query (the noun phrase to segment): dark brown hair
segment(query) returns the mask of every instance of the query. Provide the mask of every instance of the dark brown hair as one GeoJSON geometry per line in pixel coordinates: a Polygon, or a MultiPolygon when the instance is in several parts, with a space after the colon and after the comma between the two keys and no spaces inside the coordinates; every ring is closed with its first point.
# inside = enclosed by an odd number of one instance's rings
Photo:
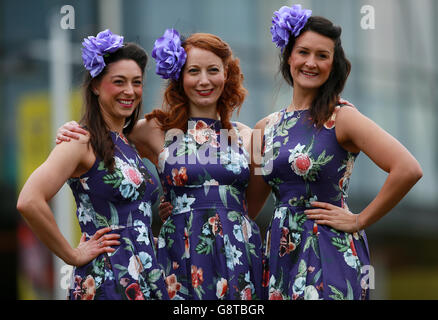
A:
{"type": "MultiPolygon", "coordinates": [[[[93,93],[93,86],[96,82],[100,81],[107,71],[109,64],[122,60],[131,60],[135,61],[142,71],[143,76],[148,59],[146,52],[139,45],[132,43],[126,43],[123,47],[105,57],[104,60],[106,65],[102,72],[94,78],[87,72],[83,83],[84,99],[84,113],[79,123],[86,128],[90,133],[90,143],[96,156],[104,161],[105,167],[112,173],[114,169],[114,145],[107,125],[101,113],[98,100],[98,96],[93,93]]],[[[142,102],[141,101],[130,117],[126,119],[125,125],[123,132],[126,136],[131,132],[140,114],[142,102]]]]}
{"type": "MultiPolygon", "coordinates": [[[[239,111],[247,94],[247,90],[243,86],[244,77],[241,71],[238,58],[233,57],[232,51],[228,44],[215,35],[204,33],[196,33],[181,42],[187,53],[193,46],[210,51],[222,59],[226,74],[226,78],[223,92],[218,101],[217,106],[218,112],[221,119],[222,128],[231,130],[232,128],[230,121],[232,114],[235,110],[239,111]]],[[[177,80],[169,80],[169,81],[164,93],[163,108],[154,110],[144,117],[148,120],[155,118],[159,121],[162,130],[166,131],[173,128],[177,128],[186,131],[189,117],[189,100],[184,91],[183,86],[183,76],[181,71],[181,77],[177,80]]]]}
{"type": "MultiPolygon", "coordinates": [[[[302,34],[307,31],[312,31],[322,35],[328,37],[334,41],[334,58],[331,72],[328,79],[320,88],[310,107],[310,116],[317,127],[321,127],[330,117],[334,110],[335,105],[344,87],[351,70],[351,63],[346,57],[341,42],[341,35],[342,31],[341,27],[333,25],[331,21],[323,17],[316,16],[310,17],[300,34],[302,34]]],[[[280,71],[287,82],[293,87],[293,79],[290,71],[290,67],[288,60],[292,52],[296,39],[292,35],[287,45],[281,54],[280,59],[280,71]]]]}

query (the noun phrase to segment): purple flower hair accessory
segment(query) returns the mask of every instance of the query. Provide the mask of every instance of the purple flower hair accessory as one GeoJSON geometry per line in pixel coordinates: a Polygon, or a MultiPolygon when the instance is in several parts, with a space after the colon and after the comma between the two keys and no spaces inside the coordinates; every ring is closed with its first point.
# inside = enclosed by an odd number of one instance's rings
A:
{"type": "Polygon", "coordinates": [[[184,65],[186,61],[187,55],[184,49],[181,45],[181,41],[179,33],[173,29],[168,29],[164,31],[164,35],[156,40],[152,52],[152,56],[156,61],[156,74],[160,75],[164,79],[169,79],[178,80],[180,75],[181,70],[184,65]]]}
{"type": "Polygon", "coordinates": [[[270,29],[272,36],[272,40],[276,45],[282,49],[286,46],[289,40],[290,35],[297,37],[311,15],[313,11],[306,9],[302,9],[300,3],[291,7],[283,6],[277,11],[275,11],[272,20],[272,25],[270,29]]]}
{"type": "Polygon", "coordinates": [[[108,29],[98,33],[96,37],[92,36],[85,38],[83,42],[82,55],[84,66],[90,73],[93,78],[100,74],[106,65],[104,61],[104,56],[110,53],[114,52],[123,46],[124,37],[114,34],[108,29]]]}

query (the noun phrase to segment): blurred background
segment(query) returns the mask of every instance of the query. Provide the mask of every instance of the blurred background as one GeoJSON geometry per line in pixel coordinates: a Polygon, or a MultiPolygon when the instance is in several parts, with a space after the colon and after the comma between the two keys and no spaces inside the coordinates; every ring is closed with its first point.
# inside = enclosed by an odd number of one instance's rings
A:
{"type": "MultiPolygon", "coordinates": [[[[81,43],[83,38],[108,28],[125,36],[125,41],[137,41],[150,55],[155,39],[161,36],[166,28],[175,28],[183,35],[199,32],[214,33],[229,43],[241,63],[249,95],[237,120],[251,126],[264,116],[289,105],[292,93],[278,72],[278,50],[272,42],[269,30],[273,12],[282,6],[296,4],[291,1],[265,0],[77,0],[69,2],[65,0],[1,0],[0,6],[0,91],[2,116],[0,122],[0,253],[1,297],[12,299],[65,299],[65,284],[69,269],[45,248],[22,221],[16,209],[17,196],[27,178],[46,158],[54,145],[56,129],[69,119],[79,120],[81,109],[80,85],[85,71],[81,64],[81,43]]],[[[438,299],[438,246],[437,139],[438,65],[435,60],[438,55],[438,0],[329,0],[299,0],[303,6],[313,10],[313,14],[327,17],[343,28],[343,46],[353,66],[347,85],[342,96],[404,144],[422,165],[424,176],[396,208],[376,224],[367,230],[375,279],[371,297],[375,299],[438,299]]],[[[357,160],[350,188],[349,207],[354,212],[359,212],[375,197],[387,175],[362,153],[357,160]]],[[[62,189],[53,201],[52,206],[61,229],[73,246],[77,245],[80,234],[74,212],[75,206],[69,189],[62,189]]],[[[154,73],[156,63],[150,58],[144,93],[143,114],[161,106],[164,81],[154,73]]],[[[264,233],[272,212],[271,199],[256,220],[264,233]]],[[[161,223],[155,213],[154,234],[158,233],[161,223]]]]}

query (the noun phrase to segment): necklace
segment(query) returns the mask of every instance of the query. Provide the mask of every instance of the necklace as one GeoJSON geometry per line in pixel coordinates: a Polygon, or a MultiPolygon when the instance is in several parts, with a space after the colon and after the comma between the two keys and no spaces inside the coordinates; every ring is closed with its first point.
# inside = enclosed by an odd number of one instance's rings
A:
{"type": "Polygon", "coordinates": [[[297,113],[296,118],[299,119],[304,112],[310,108],[299,109],[295,106],[293,102],[292,103],[293,110],[290,112],[297,113]]]}

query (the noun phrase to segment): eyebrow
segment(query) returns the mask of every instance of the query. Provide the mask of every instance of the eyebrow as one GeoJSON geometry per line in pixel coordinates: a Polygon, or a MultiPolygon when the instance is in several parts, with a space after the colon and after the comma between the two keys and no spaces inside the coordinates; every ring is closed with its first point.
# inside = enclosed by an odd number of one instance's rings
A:
{"type": "MultiPolygon", "coordinates": [[[[323,49],[325,50],[315,50],[318,52],[324,52],[331,53],[331,51],[327,50],[323,49]]],[[[297,46],[297,48],[300,48],[310,51],[310,49],[306,47],[301,46],[297,46]]]]}
{"type": "MultiPolygon", "coordinates": [[[[216,67],[220,68],[220,65],[218,64],[210,64],[212,65],[208,65],[207,68],[216,67]]],[[[199,65],[195,64],[190,64],[192,65],[188,65],[187,68],[195,67],[199,68],[199,65]]]]}
{"type": "MultiPolygon", "coordinates": [[[[111,76],[111,78],[115,78],[118,77],[126,79],[127,77],[123,75],[115,75],[111,76]]],[[[135,76],[134,79],[138,78],[142,78],[142,76],[138,75],[139,76],[135,76]]]]}

